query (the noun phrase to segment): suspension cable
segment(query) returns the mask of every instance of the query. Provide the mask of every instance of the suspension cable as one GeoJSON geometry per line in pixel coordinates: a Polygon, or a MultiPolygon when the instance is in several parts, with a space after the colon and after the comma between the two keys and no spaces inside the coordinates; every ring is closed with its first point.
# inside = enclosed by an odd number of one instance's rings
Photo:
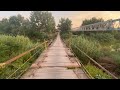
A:
{"type": "Polygon", "coordinates": [[[13,58],[6,61],[2,63],[0,63],[0,68],[4,68],[7,64],[8,65],[13,62],[25,55],[39,47],[44,44],[46,44],[47,41],[46,41],[41,44],[25,52],[15,57],[13,57],[13,58]]]}
{"type": "Polygon", "coordinates": [[[75,45],[72,45],[76,48],[86,56],[94,63],[104,71],[108,74],[112,76],[114,79],[119,79],[111,73],[98,63],[89,56],[84,52],[75,45]]]}
{"type": "Polygon", "coordinates": [[[11,76],[12,76],[21,68],[34,56],[42,49],[39,49],[36,53],[31,56],[28,60],[25,60],[27,61],[20,66],[20,67],[7,77],[8,80],[11,76]]]}

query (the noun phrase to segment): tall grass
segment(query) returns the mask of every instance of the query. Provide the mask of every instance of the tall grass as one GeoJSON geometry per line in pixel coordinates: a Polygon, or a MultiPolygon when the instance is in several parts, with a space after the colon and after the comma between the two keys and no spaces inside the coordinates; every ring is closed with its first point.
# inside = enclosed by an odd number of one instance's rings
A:
{"type": "MultiPolygon", "coordinates": [[[[72,34],[76,34],[72,37],[71,44],[72,50],[73,50],[80,60],[81,61],[85,64],[86,64],[86,66],[89,61],[89,59],[77,49],[73,46],[75,45],[80,49],[86,53],[95,60],[98,61],[96,60],[101,58],[99,57],[105,58],[103,57],[107,57],[114,62],[113,65],[113,67],[115,62],[117,66],[115,67],[117,67],[114,73],[118,76],[120,75],[120,32],[118,31],[113,30],[111,33],[111,31],[105,32],[106,31],[102,32],[77,32],[72,34]]],[[[107,67],[107,63],[109,66],[109,62],[107,62],[106,65],[107,67]]],[[[69,43],[68,40],[67,43],[69,43]]]]}
{"type": "Polygon", "coordinates": [[[76,54],[81,55],[80,58],[80,60],[81,58],[83,62],[86,56],[84,55],[74,47],[76,46],[81,50],[94,59],[96,59],[96,60],[102,55],[100,49],[101,47],[99,43],[93,40],[89,40],[86,38],[82,36],[77,36],[79,37],[75,37],[71,39],[71,46],[75,53],[76,51],[76,54]]]}
{"type": "MultiPolygon", "coordinates": [[[[18,55],[32,48],[33,47],[34,47],[39,44],[41,43],[34,43],[27,37],[17,35],[19,36],[2,35],[0,35],[0,63],[1,63],[8,60],[9,59],[13,58],[13,57],[18,55]]],[[[29,58],[39,49],[42,49],[32,58],[31,59],[31,60],[26,63],[18,72],[11,77],[12,78],[16,77],[17,76],[24,70],[29,67],[32,63],[37,58],[44,48],[42,45],[41,47],[40,47],[24,56],[17,60],[11,64],[2,69],[1,67],[0,72],[0,78],[6,78],[18,68],[29,58]]]]}
{"type": "Polygon", "coordinates": [[[113,78],[109,75],[108,75],[105,73],[100,69],[95,66],[94,66],[90,64],[86,65],[85,67],[88,71],[88,73],[89,71],[91,75],[96,79],[111,79],[113,78]]]}
{"type": "Polygon", "coordinates": [[[0,58],[1,58],[0,62],[2,62],[9,58],[19,54],[33,47],[34,45],[30,40],[29,38],[22,36],[15,36],[17,37],[14,36],[0,35],[0,58]]]}
{"type": "Polygon", "coordinates": [[[114,35],[110,33],[97,33],[95,34],[91,33],[90,36],[91,37],[95,39],[101,43],[102,44],[113,44],[115,41],[114,35]]]}
{"type": "Polygon", "coordinates": [[[105,73],[100,69],[91,64],[88,63],[91,63],[89,58],[84,54],[79,50],[81,50],[91,57],[92,58],[97,61],[97,59],[100,59],[98,58],[103,56],[103,53],[101,51],[101,46],[98,41],[97,41],[94,39],[89,38],[86,36],[83,35],[79,36],[74,36],[70,39],[66,40],[66,44],[70,45],[73,51],[79,59],[85,66],[88,71],[94,78],[99,79],[109,79],[112,77],[110,76],[105,73]],[[69,44],[70,43],[72,44],[69,44]]]}

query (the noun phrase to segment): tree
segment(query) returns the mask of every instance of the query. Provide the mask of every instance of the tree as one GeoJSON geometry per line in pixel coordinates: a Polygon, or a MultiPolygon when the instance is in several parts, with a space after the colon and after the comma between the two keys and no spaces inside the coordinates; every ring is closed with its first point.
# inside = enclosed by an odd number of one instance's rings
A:
{"type": "Polygon", "coordinates": [[[71,30],[72,22],[72,21],[67,18],[68,19],[62,18],[61,18],[57,27],[58,27],[59,30],[61,30],[61,32],[69,32],[71,30]]]}
{"type": "Polygon", "coordinates": [[[55,22],[54,18],[50,12],[44,11],[33,11],[33,13],[32,11],[30,15],[31,25],[34,30],[41,32],[39,31],[49,32],[55,30],[55,22]]]}
{"type": "Polygon", "coordinates": [[[11,32],[9,26],[9,20],[7,18],[3,18],[0,22],[0,31],[3,33],[10,33],[11,32]]]}
{"type": "Polygon", "coordinates": [[[28,36],[29,33],[31,29],[30,21],[28,19],[24,19],[22,23],[22,26],[18,29],[20,29],[20,35],[28,36]]]}
{"type": "Polygon", "coordinates": [[[53,33],[54,35],[55,29],[55,22],[54,18],[50,12],[44,11],[35,11],[31,12],[30,16],[31,30],[29,34],[29,36],[32,36],[34,32],[34,39],[35,37],[40,39],[42,37],[39,35],[43,35],[42,38],[42,40],[44,36],[44,38],[47,37],[45,38],[50,37],[52,37],[53,33]]]}
{"type": "Polygon", "coordinates": [[[92,24],[99,22],[103,22],[104,20],[102,18],[98,18],[98,19],[95,17],[94,17],[90,19],[86,19],[82,22],[81,26],[85,25],[92,24]]]}
{"type": "Polygon", "coordinates": [[[24,19],[24,17],[23,17],[19,14],[16,16],[11,16],[9,19],[9,25],[11,29],[11,33],[14,35],[16,35],[20,34],[21,30],[19,29],[22,27],[24,19]]]}
{"type": "Polygon", "coordinates": [[[24,17],[19,14],[15,16],[11,16],[9,19],[5,18],[0,21],[0,33],[3,34],[3,33],[6,34],[14,35],[14,36],[18,35],[22,35],[27,36],[32,39],[34,40],[41,39],[41,42],[43,38],[49,38],[49,37],[51,38],[55,33],[55,22],[54,18],[50,12],[44,11],[33,11],[32,13],[31,11],[30,17],[29,19],[25,19],[24,17]]]}

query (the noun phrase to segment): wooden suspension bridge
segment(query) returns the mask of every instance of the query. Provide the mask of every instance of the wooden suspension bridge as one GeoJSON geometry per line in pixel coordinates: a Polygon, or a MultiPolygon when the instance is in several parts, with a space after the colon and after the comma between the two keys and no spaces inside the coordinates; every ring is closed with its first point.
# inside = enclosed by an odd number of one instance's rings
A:
{"type": "Polygon", "coordinates": [[[88,77],[85,73],[80,67],[81,67],[80,63],[79,63],[74,59],[76,58],[72,58],[72,60],[67,53],[72,54],[68,49],[68,48],[64,46],[62,42],[59,33],[55,41],[48,49],[44,51],[36,61],[29,69],[21,78],[22,79],[80,79],[78,78],[83,79],[87,79],[88,77]]]}
{"type": "MultiPolygon", "coordinates": [[[[23,57],[29,53],[35,50],[37,51],[32,55],[24,62],[18,67],[17,68],[15,67],[16,70],[7,77],[6,78],[6,79],[10,79],[13,77],[16,79],[94,79],[86,69],[82,63],[80,61],[75,55],[71,48],[65,44],[63,40],[61,38],[58,29],[58,34],[55,40],[48,45],[46,41],[35,47],[11,59],[4,61],[6,62],[0,63],[0,69],[4,74],[4,68],[7,68],[7,66],[12,64],[12,63],[16,61],[22,57],[23,57]],[[32,65],[21,72],[17,77],[15,76],[18,71],[19,70],[39,52],[40,52],[41,46],[45,46],[45,50],[40,55],[35,62],[32,63],[32,65]],[[3,68],[3,72],[2,70],[3,68]]],[[[113,19],[105,21],[104,22],[100,22],[92,24],[82,26],[75,28],[74,27],[74,31],[83,31],[81,32],[87,31],[85,32],[94,31],[111,31],[116,30],[120,31],[120,19],[116,19],[112,20],[113,19]]],[[[79,48],[76,46],[73,47],[77,49],[77,50],[86,56],[90,61],[93,64],[103,71],[108,74],[114,79],[119,79],[111,73],[94,60],[79,48]]]]}
{"type": "MultiPolygon", "coordinates": [[[[36,49],[42,45],[45,45],[46,48],[33,64],[19,75],[17,78],[15,76],[15,79],[90,79],[94,79],[85,68],[83,64],[77,58],[73,52],[72,52],[70,48],[69,49],[61,39],[60,34],[58,33],[57,37],[47,48],[46,41],[40,45],[37,46],[15,57],[11,59],[6,61],[7,62],[0,63],[0,68],[3,68],[20,58],[32,51],[36,49]]],[[[105,72],[110,75],[115,79],[117,79],[117,77],[116,77],[103,67],[90,57],[85,53],[78,48],[76,47],[79,51],[83,53],[85,56],[89,58],[89,60],[105,72]]],[[[23,63],[20,67],[7,77],[7,79],[11,78],[14,74],[30,60],[38,51],[36,53],[23,63]]]]}

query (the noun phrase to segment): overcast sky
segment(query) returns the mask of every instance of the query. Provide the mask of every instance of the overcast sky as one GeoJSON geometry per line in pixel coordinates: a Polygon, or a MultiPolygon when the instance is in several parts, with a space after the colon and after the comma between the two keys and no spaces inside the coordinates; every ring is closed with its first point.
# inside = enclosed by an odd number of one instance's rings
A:
{"type": "MultiPolygon", "coordinates": [[[[111,19],[115,19],[120,18],[120,11],[51,11],[53,16],[54,16],[56,23],[57,25],[59,21],[59,20],[61,17],[66,18],[70,18],[68,19],[72,20],[72,25],[73,23],[72,27],[74,27],[72,28],[79,27],[84,19],[89,19],[93,17],[102,18],[105,20],[111,19]]],[[[31,11],[0,11],[0,20],[3,18],[7,18],[13,15],[15,15],[20,14],[26,18],[30,18],[29,17],[31,11]]]]}

